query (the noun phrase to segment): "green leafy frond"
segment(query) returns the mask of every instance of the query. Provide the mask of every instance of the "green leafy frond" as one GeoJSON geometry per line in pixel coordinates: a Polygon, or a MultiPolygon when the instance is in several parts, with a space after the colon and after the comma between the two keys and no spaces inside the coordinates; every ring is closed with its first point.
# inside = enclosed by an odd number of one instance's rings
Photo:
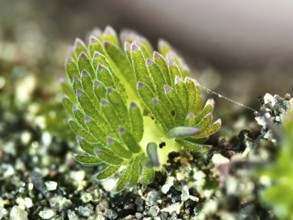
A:
{"type": "Polygon", "coordinates": [[[88,155],[75,155],[74,159],[78,162],[86,166],[94,166],[98,163],[103,162],[100,159],[94,156],[88,155]]]}
{"type": "Polygon", "coordinates": [[[99,180],[105,179],[112,176],[113,175],[119,170],[120,166],[106,166],[105,169],[100,172],[96,175],[96,178],[99,180]]]}
{"type": "Polygon", "coordinates": [[[160,169],[167,161],[169,152],[179,151],[182,147],[194,151],[208,150],[209,146],[197,144],[218,130],[221,124],[219,120],[213,123],[212,112],[215,104],[209,99],[204,106],[201,94],[201,90],[196,81],[190,78],[189,70],[182,59],[167,42],[159,40],[158,52],[153,50],[147,39],[131,31],[122,31],[119,38],[113,28],[107,26],[103,32],[96,28],[90,35],[88,45],[79,39],[75,41],[72,54],[66,59],[65,68],[69,83],[61,83],[64,94],[63,101],[64,106],[70,115],[69,125],[76,134],[81,149],[87,154],[75,155],[76,161],[86,165],[102,164],[104,169],[95,176],[100,180],[112,176],[118,176],[116,190],[120,191],[129,185],[134,186],[140,181],[144,187],[154,180],[155,170],[160,169]],[[156,147],[163,142],[167,145],[162,149],[156,147]]]}
{"type": "Polygon", "coordinates": [[[144,167],[142,174],[142,184],[144,189],[149,183],[153,182],[153,181],[155,177],[155,173],[154,169],[150,168],[144,167]]]}
{"type": "Polygon", "coordinates": [[[117,184],[116,191],[119,192],[123,190],[126,186],[129,181],[130,181],[132,173],[132,161],[130,161],[130,162],[123,171],[120,175],[120,177],[117,184]]]}

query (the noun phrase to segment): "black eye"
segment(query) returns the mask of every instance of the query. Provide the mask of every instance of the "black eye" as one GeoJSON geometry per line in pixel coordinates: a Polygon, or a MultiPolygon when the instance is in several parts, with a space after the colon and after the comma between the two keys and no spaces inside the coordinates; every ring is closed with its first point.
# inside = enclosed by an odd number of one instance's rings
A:
{"type": "Polygon", "coordinates": [[[166,147],[166,143],[165,142],[161,142],[159,145],[159,147],[162,149],[165,145],[166,147]]]}

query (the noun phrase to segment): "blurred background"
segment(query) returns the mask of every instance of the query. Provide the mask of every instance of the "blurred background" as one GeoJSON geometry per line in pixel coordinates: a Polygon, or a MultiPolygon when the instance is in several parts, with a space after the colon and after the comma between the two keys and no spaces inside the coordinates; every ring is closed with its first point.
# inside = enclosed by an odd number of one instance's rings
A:
{"type": "MultiPolygon", "coordinates": [[[[240,1],[224,0],[220,2],[209,0],[184,0],[176,1],[162,0],[158,1],[154,0],[142,1],[144,0],[94,1],[86,0],[80,1],[76,0],[48,1],[35,0],[19,1],[13,0],[9,1],[0,0],[0,75],[7,75],[21,78],[29,75],[38,77],[32,81],[27,80],[26,84],[36,83],[36,87],[40,86],[58,91],[58,86],[53,88],[51,84],[43,83],[54,79],[57,83],[59,78],[64,76],[64,61],[68,52],[68,45],[72,44],[76,37],[85,39],[86,34],[95,27],[103,28],[107,25],[111,25],[118,31],[124,28],[133,29],[150,39],[155,49],[158,38],[162,38],[170,42],[183,56],[191,68],[195,78],[199,80],[201,84],[231,98],[253,107],[257,106],[257,97],[263,95],[267,92],[282,94],[293,92],[293,82],[292,78],[293,66],[293,1],[253,0],[240,1]]],[[[0,90],[5,84],[3,77],[0,81],[0,90]]],[[[30,88],[22,88],[20,94],[30,88]]],[[[239,107],[229,104],[233,108],[239,107]]]]}

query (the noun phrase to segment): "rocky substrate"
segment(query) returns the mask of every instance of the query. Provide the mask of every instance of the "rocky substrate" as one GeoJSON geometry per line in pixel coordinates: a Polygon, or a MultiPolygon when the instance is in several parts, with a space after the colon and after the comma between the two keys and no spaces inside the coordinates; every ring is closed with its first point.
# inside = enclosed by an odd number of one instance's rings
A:
{"type": "Polygon", "coordinates": [[[22,220],[29,219],[67,219],[71,220],[84,219],[169,219],[232,219],[236,217],[240,219],[253,219],[257,216],[263,219],[274,219],[273,215],[268,212],[258,201],[258,189],[262,185],[251,176],[249,170],[241,168],[241,174],[235,167],[231,168],[232,163],[228,162],[225,166],[217,166],[224,161],[228,161],[244,149],[252,142],[253,135],[244,132],[246,136],[242,132],[233,145],[222,137],[217,141],[218,145],[213,153],[218,152],[217,156],[213,156],[209,153],[204,156],[198,153],[182,152],[169,155],[170,163],[162,173],[157,173],[155,181],[143,190],[140,185],[117,194],[111,190],[116,181],[114,177],[100,183],[94,179],[94,174],[99,171],[99,167],[85,167],[78,164],[72,159],[72,155],[77,149],[76,143],[70,141],[66,141],[61,138],[41,129],[35,123],[30,123],[33,117],[27,117],[28,113],[20,112],[16,114],[2,110],[0,114],[0,131],[1,137],[0,142],[0,219],[22,220]]]}

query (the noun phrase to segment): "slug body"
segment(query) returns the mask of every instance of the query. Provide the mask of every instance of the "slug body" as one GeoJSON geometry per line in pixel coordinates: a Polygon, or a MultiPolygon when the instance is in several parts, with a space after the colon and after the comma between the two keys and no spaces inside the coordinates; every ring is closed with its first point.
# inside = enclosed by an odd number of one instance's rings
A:
{"type": "Polygon", "coordinates": [[[190,78],[190,73],[185,63],[165,41],[159,41],[158,52],[154,52],[151,45],[144,37],[132,32],[122,32],[119,39],[115,31],[109,26],[103,31],[92,31],[87,45],[79,39],[76,40],[70,56],[66,61],[65,67],[69,82],[62,84],[64,94],[63,103],[70,116],[69,125],[76,134],[79,145],[85,153],[74,156],[77,161],[86,165],[94,165],[101,164],[104,169],[95,176],[99,179],[105,179],[115,174],[119,177],[115,191],[122,191],[127,185],[135,186],[139,181],[145,186],[154,180],[155,170],[159,170],[167,163],[169,153],[186,148],[193,151],[205,151],[211,147],[200,143],[219,129],[221,125],[220,119],[213,122],[212,113],[215,103],[210,99],[204,104],[201,95],[201,90],[196,81],[190,78]]]}

